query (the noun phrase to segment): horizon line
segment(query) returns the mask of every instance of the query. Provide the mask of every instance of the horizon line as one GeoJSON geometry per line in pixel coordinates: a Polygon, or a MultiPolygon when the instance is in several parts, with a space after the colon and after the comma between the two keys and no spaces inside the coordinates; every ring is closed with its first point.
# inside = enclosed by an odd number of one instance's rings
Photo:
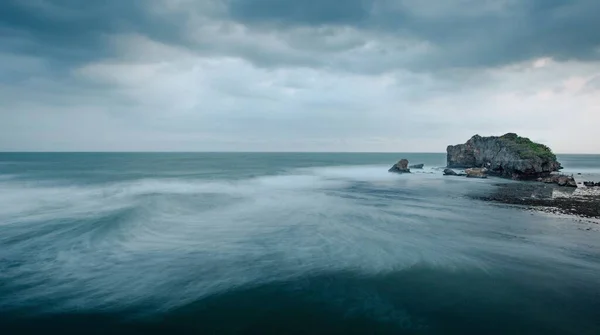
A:
{"type": "MultiPolygon", "coordinates": [[[[237,153],[243,154],[248,153],[277,153],[282,154],[305,153],[318,154],[316,153],[329,154],[351,153],[358,154],[447,154],[447,152],[415,151],[174,151],[156,151],[152,150],[140,151],[105,151],[101,150],[95,151],[77,151],[73,150],[55,151],[18,151],[0,151],[0,154],[13,154],[24,153],[28,154],[67,153],[129,153],[133,154],[142,153],[163,153],[161,154],[177,153],[181,154],[186,153],[237,153]]],[[[600,155],[600,153],[554,153],[557,155],[600,155]]]]}

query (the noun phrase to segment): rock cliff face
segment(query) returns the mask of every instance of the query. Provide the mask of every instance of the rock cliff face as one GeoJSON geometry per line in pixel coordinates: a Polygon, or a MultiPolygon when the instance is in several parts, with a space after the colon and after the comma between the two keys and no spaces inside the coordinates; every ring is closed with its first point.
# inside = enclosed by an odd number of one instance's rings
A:
{"type": "Polygon", "coordinates": [[[484,167],[488,169],[488,174],[519,179],[534,179],[547,176],[552,172],[558,171],[561,167],[555,156],[547,146],[533,142],[527,138],[520,137],[516,134],[509,133],[499,137],[482,137],[476,134],[464,144],[447,146],[447,162],[448,168],[480,168],[484,167]]]}

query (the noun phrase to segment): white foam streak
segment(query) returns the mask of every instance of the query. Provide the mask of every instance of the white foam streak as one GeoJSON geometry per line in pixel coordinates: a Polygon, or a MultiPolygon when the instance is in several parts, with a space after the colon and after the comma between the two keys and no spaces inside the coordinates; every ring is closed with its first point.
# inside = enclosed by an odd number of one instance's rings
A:
{"type": "MultiPolygon", "coordinates": [[[[75,185],[53,185],[18,182],[6,182],[1,185],[3,190],[0,194],[0,200],[4,205],[0,211],[0,222],[5,224],[16,219],[23,220],[50,220],[55,216],[74,217],[79,217],[117,210],[129,206],[135,206],[135,199],[140,196],[157,194],[166,195],[170,194],[176,195],[221,194],[232,196],[253,197],[261,194],[265,196],[276,191],[291,191],[339,187],[345,186],[344,181],[327,179],[332,176],[357,177],[356,172],[346,172],[342,169],[334,170],[325,169],[321,171],[317,170],[310,170],[304,172],[319,171],[318,173],[311,173],[261,177],[238,181],[231,181],[219,180],[215,181],[171,179],[152,179],[96,185],[79,186],[75,185]]],[[[365,170],[356,170],[366,176],[365,170]]]]}
{"type": "MultiPolygon", "coordinates": [[[[467,251],[480,245],[490,250],[496,247],[486,239],[470,239],[462,230],[485,231],[476,218],[487,214],[485,205],[470,204],[470,217],[459,211],[465,202],[442,193],[450,181],[437,174],[395,175],[378,166],[318,167],[294,170],[285,175],[265,176],[242,180],[156,179],[86,185],[69,185],[27,184],[13,180],[0,182],[0,220],[4,233],[0,241],[9,247],[0,250],[0,258],[22,260],[26,265],[3,275],[23,278],[35,287],[13,305],[29,299],[63,296],[66,306],[127,306],[168,293],[168,297],[161,297],[162,308],[174,307],[194,299],[239,286],[286,279],[309,273],[347,270],[369,273],[393,271],[422,263],[451,268],[465,266],[485,268],[485,263],[467,251]]],[[[487,217],[488,224],[505,224],[500,217],[487,217]]],[[[482,187],[480,183],[469,183],[461,187],[482,187]]]]}

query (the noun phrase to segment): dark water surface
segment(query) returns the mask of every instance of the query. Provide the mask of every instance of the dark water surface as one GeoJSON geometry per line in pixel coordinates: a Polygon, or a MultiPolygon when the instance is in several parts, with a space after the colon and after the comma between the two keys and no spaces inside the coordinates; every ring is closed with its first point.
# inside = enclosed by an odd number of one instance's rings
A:
{"type": "MultiPolygon", "coordinates": [[[[597,225],[474,200],[469,195],[493,191],[494,181],[443,177],[438,167],[445,165],[445,154],[421,154],[137,153],[40,153],[36,154],[0,153],[0,334],[49,333],[98,334],[228,334],[600,334],[600,233],[597,225]],[[387,174],[390,164],[405,156],[413,163],[426,163],[427,169],[408,175],[387,174]]],[[[566,171],[600,173],[600,156],[560,155],[566,171]]]]}

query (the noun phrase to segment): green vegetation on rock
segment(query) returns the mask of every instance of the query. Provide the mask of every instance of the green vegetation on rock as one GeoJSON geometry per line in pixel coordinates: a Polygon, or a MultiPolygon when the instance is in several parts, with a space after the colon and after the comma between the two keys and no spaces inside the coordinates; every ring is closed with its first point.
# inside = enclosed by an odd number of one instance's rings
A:
{"type": "Polygon", "coordinates": [[[532,159],[538,157],[543,160],[556,160],[556,156],[553,153],[550,148],[542,144],[536,143],[525,137],[521,137],[514,133],[508,133],[500,137],[503,141],[506,146],[516,151],[522,159],[532,159]]]}

